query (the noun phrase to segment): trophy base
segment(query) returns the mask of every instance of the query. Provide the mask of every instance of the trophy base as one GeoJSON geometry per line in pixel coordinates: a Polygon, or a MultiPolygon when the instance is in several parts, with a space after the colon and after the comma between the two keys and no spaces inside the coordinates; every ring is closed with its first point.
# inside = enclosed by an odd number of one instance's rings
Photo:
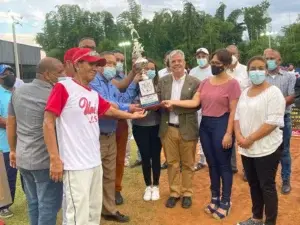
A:
{"type": "Polygon", "coordinates": [[[152,94],[150,95],[149,95],[141,97],[140,98],[141,107],[144,109],[149,109],[156,106],[160,106],[160,102],[157,94],[152,94]]]}

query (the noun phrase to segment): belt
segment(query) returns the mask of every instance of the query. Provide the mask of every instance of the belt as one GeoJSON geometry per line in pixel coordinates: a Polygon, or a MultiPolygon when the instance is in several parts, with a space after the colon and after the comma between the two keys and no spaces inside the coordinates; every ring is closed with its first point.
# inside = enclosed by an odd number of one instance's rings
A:
{"type": "Polygon", "coordinates": [[[107,133],[103,132],[100,132],[100,135],[103,136],[108,136],[106,137],[114,135],[115,133],[116,132],[111,132],[107,133]]]}
{"type": "Polygon", "coordinates": [[[168,125],[176,128],[179,128],[179,124],[168,123],[168,125]]]}

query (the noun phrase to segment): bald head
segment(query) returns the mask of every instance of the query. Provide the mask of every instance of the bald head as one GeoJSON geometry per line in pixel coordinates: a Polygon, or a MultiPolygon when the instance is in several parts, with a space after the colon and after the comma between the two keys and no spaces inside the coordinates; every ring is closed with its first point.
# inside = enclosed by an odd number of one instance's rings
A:
{"type": "Polygon", "coordinates": [[[88,48],[94,50],[96,49],[96,44],[94,39],[89,37],[88,37],[81,39],[79,43],[79,48],[88,48]]]}
{"type": "Polygon", "coordinates": [[[229,45],[228,47],[227,45],[227,49],[226,47],[227,51],[229,51],[231,54],[236,55],[234,54],[239,54],[239,51],[236,45],[229,45]]]}
{"type": "Polygon", "coordinates": [[[63,74],[64,70],[64,66],[63,66],[62,62],[57,59],[50,57],[44,57],[39,63],[36,68],[37,78],[44,80],[52,84],[56,83],[58,78],[59,77],[64,76],[63,74]]]}
{"type": "Polygon", "coordinates": [[[273,49],[271,48],[266,48],[268,49],[265,49],[263,54],[265,57],[267,53],[273,52],[273,49]]]}
{"type": "Polygon", "coordinates": [[[50,57],[45,57],[39,62],[36,68],[36,72],[39,74],[44,74],[46,72],[52,72],[56,70],[57,70],[58,67],[63,66],[62,62],[57,59],[50,57]]]}

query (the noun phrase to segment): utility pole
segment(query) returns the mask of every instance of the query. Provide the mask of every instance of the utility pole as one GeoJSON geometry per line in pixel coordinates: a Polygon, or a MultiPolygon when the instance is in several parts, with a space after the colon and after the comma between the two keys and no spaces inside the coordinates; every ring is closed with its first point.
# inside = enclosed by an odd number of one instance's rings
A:
{"type": "MultiPolygon", "coordinates": [[[[17,44],[16,37],[15,25],[17,24],[21,25],[21,24],[15,17],[15,16],[9,13],[12,20],[12,27],[13,39],[13,43],[15,63],[16,73],[17,78],[21,79],[20,78],[20,74],[19,61],[18,48],[17,44]]],[[[21,17],[20,19],[22,19],[21,17]]]]}

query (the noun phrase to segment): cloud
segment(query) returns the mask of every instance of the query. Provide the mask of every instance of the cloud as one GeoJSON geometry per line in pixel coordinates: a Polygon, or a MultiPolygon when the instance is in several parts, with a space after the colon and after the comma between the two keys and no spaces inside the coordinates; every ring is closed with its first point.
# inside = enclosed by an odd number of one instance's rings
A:
{"type": "MultiPolygon", "coordinates": [[[[1,24],[10,22],[8,18],[2,18],[6,11],[13,9],[18,15],[22,15],[24,23],[28,25],[24,30],[30,30],[29,32],[39,31],[43,23],[46,13],[52,10],[55,10],[55,5],[68,4],[77,4],[81,7],[93,11],[100,11],[105,10],[111,12],[114,17],[116,17],[123,11],[128,9],[128,5],[127,0],[111,0],[107,1],[97,0],[53,0],[49,1],[33,0],[0,0],[1,5],[0,20],[0,27],[1,24]],[[35,27],[39,25],[39,30],[35,27]]],[[[295,21],[300,10],[300,0],[285,0],[283,3],[282,0],[272,0],[270,8],[269,13],[273,20],[272,23],[272,27],[274,31],[280,31],[282,26],[286,25],[295,21]]],[[[184,0],[138,0],[136,1],[142,5],[143,17],[150,19],[153,17],[154,13],[165,8],[172,10],[182,10],[183,8],[184,0]]],[[[204,11],[213,15],[215,14],[216,10],[219,6],[221,0],[190,0],[198,11],[204,11]]],[[[251,6],[261,3],[262,0],[226,0],[226,14],[227,16],[233,9],[251,6]]]]}

